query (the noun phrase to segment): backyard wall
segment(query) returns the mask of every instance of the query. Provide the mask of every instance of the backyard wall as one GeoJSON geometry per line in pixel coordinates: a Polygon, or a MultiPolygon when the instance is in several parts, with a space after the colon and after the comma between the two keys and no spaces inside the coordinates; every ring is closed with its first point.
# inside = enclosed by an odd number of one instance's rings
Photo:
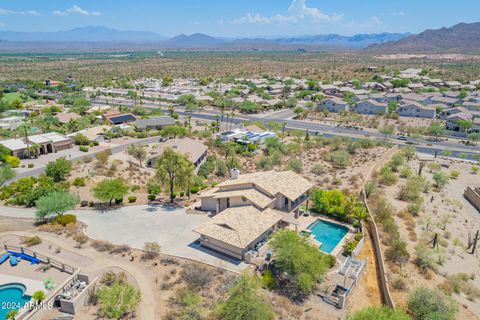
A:
{"type": "Polygon", "coordinates": [[[465,198],[470,201],[470,202],[480,213],[480,188],[478,187],[472,187],[468,186],[464,193],[465,198]]]}
{"type": "MultiPolygon", "coordinates": [[[[380,285],[382,295],[383,303],[389,307],[395,308],[395,304],[394,302],[389,288],[388,281],[381,243],[377,226],[375,222],[374,218],[370,209],[368,203],[365,193],[364,186],[361,192],[362,199],[366,206],[369,217],[368,221],[370,237],[371,237],[376,260],[378,269],[380,285]]],[[[371,169],[364,181],[364,185],[370,178],[375,171],[376,171],[398,151],[398,148],[395,147],[390,149],[385,153],[382,156],[379,162],[373,167],[371,169]]]]}

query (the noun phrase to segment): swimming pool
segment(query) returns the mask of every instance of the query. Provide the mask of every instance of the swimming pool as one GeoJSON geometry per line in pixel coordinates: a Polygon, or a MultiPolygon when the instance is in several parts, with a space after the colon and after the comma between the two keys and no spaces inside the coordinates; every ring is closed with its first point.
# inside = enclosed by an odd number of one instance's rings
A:
{"type": "Polygon", "coordinates": [[[327,221],[322,220],[318,220],[311,224],[308,228],[317,241],[318,241],[322,244],[320,249],[326,253],[331,253],[344,237],[348,233],[349,229],[345,226],[327,221]]]}
{"type": "Polygon", "coordinates": [[[17,283],[12,283],[10,284],[0,285],[0,319],[4,319],[10,310],[16,309],[17,310],[24,306],[31,298],[30,296],[24,295],[26,288],[24,285],[17,283]]]}

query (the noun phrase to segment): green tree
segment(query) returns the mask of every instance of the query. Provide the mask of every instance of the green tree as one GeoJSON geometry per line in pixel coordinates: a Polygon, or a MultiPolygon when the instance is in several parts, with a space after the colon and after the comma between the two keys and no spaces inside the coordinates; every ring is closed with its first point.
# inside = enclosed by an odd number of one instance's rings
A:
{"type": "Polygon", "coordinates": [[[414,320],[454,320],[458,311],[458,306],[454,300],[446,296],[439,290],[434,290],[424,287],[420,287],[411,292],[408,297],[407,306],[408,313],[411,315],[414,320]]]}
{"type": "Polygon", "coordinates": [[[277,279],[281,284],[277,286],[283,290],[291,297],[295,299],[300,299],[311,292],[314,289],[318,282],[322,281],[328,267],[327,255],[323,254],[317,247],[312,245],[305,236],[304,238],[294,231],[285,229],[275,233],[271,240],[270,244],[275,254],[275,268],[281,272],[281,278],[277,279]]]}
{"type": "Polygon", "coordinates": [[[439,139],[437,138],[445,133],[445,131],[444,124],[439,121],[433,121],[426,129],[426,134],[427,134],[433,137],[437,140],[439,139]]]}
{"type": "Polygon", "coordinates": [[[45,169],[45,172],[46,176],[50,177],[56,182],[64,181],[71,170],[71,163],[63,157],[48,163],[45,169]]]}
{"type": "Polygon", "coordinates": [[[140,291],[136,289],[131,285],[127,283],[114,282],[111,286],[102,286],[97,293],[98,300],[100,305],[99,313],[100,315],[109,319],[123,319],[128,315],[134,313],[137,306],[140,301],[140,291]]]}
{"type": "Polygon", "coordinates": [[[275,317],[271,306],[268,300],[259,293],[259,284],[257,279],[244,273],[229,292],[229,296],[226,301],[220,304],[219,309],[219,315],[222,320],[273,320],[275,317]]]}
{"type": "Polygon", "coordinates": [[[16,173],[10,166],[6,165],[1,165],[0,168],[0,187],[3,186],[4,183],[16,177],[16,173]]]}
{"type": "Polygon", "coordinates": [[[161,130],[160,135],[163,137],[174,137],[172,138],[182,137],[186,136],[188,132],[188,129],[184,127],[177,125],[172,125],[174,126],[169,126],[161,130]]]}
{"type": "Polygon", "coordinates": [[[167,147],[164,151],[157,159],[156,164],[156,170],[157,176],[161,183],[168,188],[171,203],[173,203],[175,196],[175,189],[186,189],[190,186],[192,178],[194,174],[194,166],[192,162],[188,160],[186,156],[176,152],[171,148],[167,147]]]}
{"type": "Polygon", "coordinates": [[[126,150],[127,154],[139,161],[140,167],[142,167],[142,161],[146,160],[147,154],[143,146],[139,144],[132,144],[128,146],[126,150]]]}
{"type": "Polygon", "coordinates": [[[392,125],[386,125],[382,127],[377,130],[384,135],[384,140],[386,140],[388,135],[392,135],[395,131],[395,127],[392,125]]]}
{"type": "Polygon", "coordinates": [[[403,310],[399,309],[393,309],[385,306],[375,307],[372,306],[359,310],[348,316],[347,320],[409,320],[410,318],[403,310]]]}
{"type": "Polygon", "coordinates": [[[43,301],[46,297],[46,295],[44,291],[40,290],[35,292],[34,292],[32,296],[32,298],[35,302],[39,302],[43,301]]]}
{"type": "Polygon", "coordinates": [[[129,185],[121,178],[117,178],[115,179],[106,179],[98,183],[92,190],[93,193],[96,198],[102,201],[107,202],[111,205],[113,199],[121,199],[127,194],[129,189],[129,185]]]}
{"type": "Polygon", "coordinates": [[[434,184],[437,189],[441,189],[442,188],[447,184],[449,179],[448,176],[441,172],[435,172],[432,176],[433,181],[434,179],[434,184]]]}
{"type": "Polygon", "coordinates": [[[306,111],[302,108],[304,107],[299,106],[294,108],[294,112],[296,116],[294,117],[299,118],[301,118],[303,114],[306,111]]]}
{"type": "Polygon", "coordinates": [[[44,219],[54,214],[58,215],[62,215],[66,212],[75,208],[77,200],[71,193],[64,191],[55,190],[47,195],[41,197],[34,202],[37,208],[36,213],[36,217],[39,219],[44,219]]]}
{"type": "Polygon", "coordinates": [[[480,141],[480,133],[473,133],[469,134],[467,138],[471,141],[476,143],[476,142],[480,141]]]}
{"type": "Polygon", "coordinates": [[[472,128],[473,124],[473,122],[468,120],[457,120],[456,123],[460,128],[461,133],[462,132],[466,132],[472,128]]]}
{"type": "Polygon", "coordinates": [[[325,214],[329,215],[344,216],[346,215],[346,210],[347,204],[345,195],[341,191],[337,189],[331,190],[321,190],[317,189],[312,192],[312,196],[313,208],[319,212],[325,214]]]}

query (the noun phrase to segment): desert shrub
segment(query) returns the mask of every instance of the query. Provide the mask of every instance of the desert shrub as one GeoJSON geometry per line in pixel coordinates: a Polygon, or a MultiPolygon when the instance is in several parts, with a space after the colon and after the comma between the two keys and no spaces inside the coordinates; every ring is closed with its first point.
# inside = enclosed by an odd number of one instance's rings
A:
{"type": "Polygon", "coordinates": [[[227,166],[223,160],[219,159],[217,159],[215,163],[215,174],[219,177],[223,177],[227,176],[228,170],[227,166]]]}
{"type": "Polygon", "coordinates": [[[371,307],[364,308],[354,312],[347,317],[347,320],[410,320],[410,316],[406,315],[404,311],[399,308],[395,309],[390,308],[386,306],[382,306],[378,307],[371,306],[371,307]]]}
{"type": "Polygon", "coordinates": [[[131,203],[132,203],[136,202],[137,198],[136,196],[129,196],[128,198],[128,202],[131,203]]]}
{"type": "Polygon", "coordinates": [[[394,262],[403,264],[404,263],[409,260],[408,259],[410,255],[408,251],[406,242],[398,238],[392,240],[389,246],[385,252],[385,256],[387,260],[394,262]]]}
{"type": "Polygon", "coordinates": [[[102,285],[110,286],[114,284],[115,283],[121,283],[119,284],[127,283],[127,275],[125,272],[121,272],[117,273],[112,271],[108,271],[104,273],[103,273],[99,281],[102,285]]]}
{"type": "Polygon", "coordinates": [[[321,174],[325,173],[325,167],[322,165],[318,164],[314,166],[313,166],[311,170],[312,173],[316,175],[323,175],[321,174]]]}
{"type": "Polygon", "coordinates": [[[378,185],[376,181],[368,181],[365,183],[364,192],[365,190],[365,195],[368,199],[378,188],[378,185]]]}
{"type": "Polygon", "coordinates": [[[85,178],[81,177],[76,177],[73,182],[73,186],[78,187],[83,187],[87,184],[85,182],[85,178]]]}
{"type": "Polygon", "coordinates": [[[450,298],[444,295],[441,291],[429,289],[424,287],[420,287],[411,292],[408,297],[407,306],[408,313],[411,315],[414,320],[429,320],[433,319],[438,320],[454,320],[458,311],[457,304],[450,298]]]}
{"type": "Polygon", "coordinates": [[[200,289],[208,286],[214,278],[214,273],[211,269],[206,266],[202,264],[193,263],[189,263],[184,266],[181,273],[182,278],[188,286],[189,288],[194,289],[200,289]]]}
{"type": "Polygon", "coordinates": [[[152,180],[148,180],[147,183],[147,192],[152,195],[156,195],[160,193],[161,191],[161,185],[158,183],[152,180]]]}
{"type": "Polygon", "coordinates": [[[396,175],[391,169],[390,167],[386,166],[384,166],[380,171],[379,175],[380,175],[379,179],[379,183],[386,186],[390,186],[395,184],[396,182],[397,184],[398,179],[396,175]]]}
{"type": "Polygon", "coordinates": [[[32,163],[30,163],[26,166],[29,168],[33,168],[34,166],[34,164],[32,163]]]}
{"type": "Polygon", "coordinates": [[[423,181],[420,179],[415,178],[411,178],[406,181],[404,185],[401,186],[398,196],[399,199],[404,201],[415,202],[420,200],[421,198],[421,193],[423,189],[423,181]]]}
{"type": "Polygon", "coordinates": [[[31,236],[33,237],[27,237],[22,239],[22,243],[28,247],[34,246],[42,243],[42,239],[40,237],[36,236],[31,236]]]}
{"type": "Polygon", "coordinates": [[[434,182],[434,186],[438,189],[440,189],[444,187],[448,182],[448,176],[441,172],[435,172],[434,174],[433,172],[432,178],[434,182]]]}
{"type": "Polygon", "coordinates": [[[84,145],[80,146],[79,147],[79,151],[84,152],[88,152],[89,148],[86,146],[82,146],[84,145]]]}
{"type": "Polygon", "coordinates": [[[408,212],[413,215],[415,216],[419,216],[418,215],[422,209],[422,201],[418,200],[414,202],[409,204],[407,207],[408,212]]]}
{"type": "Polygon", "coordinates": [[[413,172],[410,167],[406,166],[402,166],[399,171],[401,179],[402,178],[410,178],[413,174],[413,172]]]}
{"type": "Polygon", "coordinates": [[[76,241],[78,249],[79,248],[84,244],[87,243],[88,239],[88,237],[82,233],[78,233],[74,235],[73,240],[76,241]]]}
{"type": "Polygon", "coordinates": [[[453,171],[451,171],[450,174],[450,178],[452,179],[456,179],[460,176],[460,172],[455,170],[453,171]]]}
{"type": "Polygon", "coordinates": [[[392,282],[392,287],[397,290],[402,291],[406,290],[408,286],[405,277],[401,276],[397,276],[392,282]]]}
{"type": "Polygon", "coordinates": [[[199,192],[199,188],[195,186],[191,188],[190,191],[192,194],[195,194],[199,192]]]}
{"type": "Polygon", "coordinates": [[[330,162],[335,166],[338,167],[343,167],[341,168],[348,166],[350,162],[350,154],[346,151],[342,150],[338,150],[329,153],[325,155],[326,160],[330,162]]]}
{"type": "Polygon", "coordinates": [[[20,160],[19,158],[14,156],[8,155],[7,155],[3,157],[3,161],[8,165],[13,168],[15,168],[19,166],[21,161],[20,160]]]}
{"type": "Polygon", "coordinates": [[[81,207],[85,207],[88,206],[88,201],[84,200],[82,200],[81,202],[80,200],[80,205],[81,207]]]}
{"type": "Polygon", "coordinates": [[[156,199],[156,195],[154,194],[149,194],[148,197],[149,202],[150,201],[154,201],[156,199]]]}
{"type": "Polygon", "coordinates": [[[95,240],[90,243],[90,244],[93,248],[100,252],[107,252],[111,251],[114,247],[114,246],[111,242],[107,241],[99,240],[95,240]]]}
{"type": "Polygon", "coordinates": [[[352,252],[354,251],[358,244],[358,241],[347,241],[344,246],[343,249],[343,255],[347,257],[351,256],[352,252]]]}
{"type": "Polygon", "coordinates": [[[99,289],[97,293],[98,299],[100,306],[99,311],[99,315],[110,319],[123,319],[128,315],[133,314],[140,300],[140,292],[131,285],[127,283],[120,283],[116,282],[109,286],[104,286],[99,289]]]}
{"type": "Polygon", "coordinates": [[[156,242],[155,241],[153,242],[145,242],[144,245],[143,249],[145,253],[143,254],[143,258],[146,259],[153,259],[159,256],[161,251],[161,249],[160,245],[156,242]]]}
{"type": "Polygon", "coordinates": [[[109,251],[109,253],[114,254],[122,254],[130,252],[131,250],[130,246],[126,245],[117,245],[109,251]]]}
{"type": "Polygon", "coordinates": [[[256,167],[259,169],[265,170],[269,170],[273,169],[273,164],[272,160],[270,156],[262,157],[262,158],[256,162],[256,167]]]}
{"type": "Polygon", "coordinates": [[[303,171],[303,167],[302,162],[298,159],[291,159],[288,163],[288,169],[293,171],[296,173],[300,173],[303,171]]]}
{"type": "Polygon", "coordinates": [[[89,163],[93,160],[91,156],[87,155],[88,156],[84,156],[82,159],[83,162],[87,164],[88,163],[89,163]]]}
{"type": "MultiPolygon", "coordinates": [[[[110,153],[105,150],[98,152],[95,154],[95,158],[102,164],[103,164],[107,163],[110,155],[110,153]]],[[[111,150],[109,149],[108,149],[106,150],[111,150]]]]}
{"type": "Polygon", "coordinates": [[[264,287],[271,290],[275,288],[275,284],[276,285],[274,276],[271,270],[269,269],[265,271],[262,276],[262,283],[263,287],[264,287]]]}
{"type": "Polygon", "coordinates": [[[64,226],[68,225],[69,224],[75,224],[77,219],[75,215],[71,214],[65,214],[63,215],[59,215],[55,217],[52,221],[52,223],[57,224],[64,226]]]}
{"type": "Polygon", "coordinates": [[[415,264],[425,273],[429,271],[427,270],[435,270],[436,267],[433,255],[431,251],[425,244],[421,243],[419,243],[415,248],[416,253],[415,264]]]}

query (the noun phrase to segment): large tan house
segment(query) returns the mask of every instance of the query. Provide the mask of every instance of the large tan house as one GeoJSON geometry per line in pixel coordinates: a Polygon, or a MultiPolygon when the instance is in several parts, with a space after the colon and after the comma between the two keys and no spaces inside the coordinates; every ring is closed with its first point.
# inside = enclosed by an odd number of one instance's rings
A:
{"type": "Polygon", "coordinates": [[[222,183],[200,195],[201,205],[201,210],[217,213],[211,220],[198,226],[193,231],[201,234],[200,243],[204,246],[241,260],[246,259],[246,253],[255,248],[258,243],[266,239],[272,232],[278,228],[281,222],[288,223],[294,223],[299,211],[299,207],[310,197],[310,191],[314,186],[310,181],[291,171],[279,172],[271,171],[254,173],[242,175],[235,169],[231,171],[232,178],[222,183]]]}

